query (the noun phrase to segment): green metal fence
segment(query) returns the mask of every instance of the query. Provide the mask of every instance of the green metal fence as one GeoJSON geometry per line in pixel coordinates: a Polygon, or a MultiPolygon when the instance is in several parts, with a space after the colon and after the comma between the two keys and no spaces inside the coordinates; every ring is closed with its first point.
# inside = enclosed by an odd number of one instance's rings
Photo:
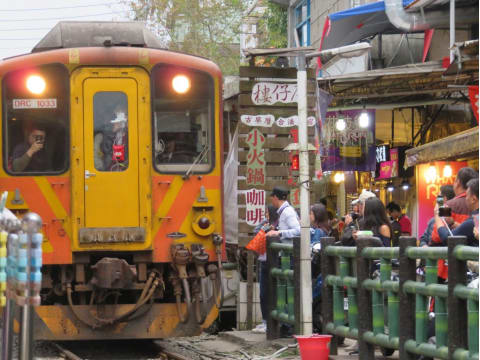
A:
{"type": "Polygon", "coordinates": [[[299,238],[294,238],[292,243],[281,243],[278,238],[267,238],[267,266],[269,274],[267,287],[269,316],[267,318],[267,339],[273,339],[281,337],[281,326],[282,324],[292,327],[296,334],[300,334],[300,302],[299,297],[300,291],[299,287],[300,283],[298,266],[299,252],[299,238]]]}
{"type": "MultiPolygon", "coordinates": [[[[401,359],[414,359],[418,355],[443,359],[478,359],[478,290],[466,287],[466,260],[479,260],[478,248],[466,246],[466,239],[462,237],[451,237],[448,241],[449,247],[425,248],[417,248],[415,238],[401,237],[399,247],[385,249],[378,238],[359,238],[356,247],[333,246],[334,238],[322,238],[322,276],[324,280],[322,291],[322,311],[326,331],[335,335],[359,340],[360,359],[374,359],[375,346],[379,346],[384,354],[388,355],[399,349],[401,359]],[[435,300],[435,328],[436,344],[429,344],[427,332],[428,324],[428,301],[432,296],[435,300]],[[449,265],[449,284],[437,284],[437,263],[439,259],[447,260],[449,265]],[[426,274],[424,283],[416,280],[416,262],[418,258],[426,261],[426,274]],[[372,260],[380,260],[380,277],[372,278],[372,260]],[[392,280],[392,259],[398,259],[398,280],[392,280]],[[346,288],[348,296],[348,311],[347,322],[344,318],[344,292],[346,288]]],[[[334,336],[331,347],[332,354],[336,354],[336,340],[334,336]]]]}

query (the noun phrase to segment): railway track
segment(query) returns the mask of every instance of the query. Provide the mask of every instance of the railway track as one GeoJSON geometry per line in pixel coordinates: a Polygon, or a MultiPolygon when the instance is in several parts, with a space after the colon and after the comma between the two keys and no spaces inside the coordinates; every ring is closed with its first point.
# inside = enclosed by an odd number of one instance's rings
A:
{"type": "Polygon", "coordinates": [[[245,352],[240,349],[235,355],[202,349],[200,349],[192,342],[185,340],[178,341],[170,340],[164,344],[160,341],[131,340],[122,342],[110,341],[86,341],[80,342],[58,343],[53,342],[49,343],[50,347],[54,348],[59,355],[68,360],[121,360],[125,359],[148,360],[249,360],[252,358],[245,352]]]}

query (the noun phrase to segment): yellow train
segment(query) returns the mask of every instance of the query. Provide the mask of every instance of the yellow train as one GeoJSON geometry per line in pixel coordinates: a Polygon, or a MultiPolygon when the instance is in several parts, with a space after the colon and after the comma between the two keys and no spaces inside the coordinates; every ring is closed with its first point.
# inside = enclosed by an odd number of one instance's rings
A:
{"type": "Polygon", "coordinates": [[[20,217],[29,210],[38,213],[43,221],[42,230],[44,234],[41,305],[35,309],[35,335],[37,339],[67,340],[88,339],[160,338],[198,334],[216,319],[222,296],[220,269],[224,250],[223,234],[222,80],[218,66],[206,59],[161,49],[157,39],[139,23],[60,22],[29,53],[0,61],[2,124],[0,190],[9,192],[6,206],[20,217]]]}

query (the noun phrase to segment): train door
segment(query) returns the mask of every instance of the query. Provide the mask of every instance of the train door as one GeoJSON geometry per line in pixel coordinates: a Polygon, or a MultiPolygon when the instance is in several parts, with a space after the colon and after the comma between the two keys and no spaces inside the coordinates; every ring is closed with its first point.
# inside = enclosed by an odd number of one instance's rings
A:
{"type": "Polygon", "coordinates": [[[89,78],[83,83],[84,101],[84,166],[85,202],[84,207],[85,227],[89,228],[108,227],[139,227],[139,199],[138,144],[137,85],[134,79],[108,78],[89,78]]]}
{"type": "Polygon", "coordinates": [[[72,124],[72,183],[74,190],[73,198],[74,234],[74,250],[93,249],[107,245],[113,249],[123,250],[145,249],[150,247],[149,231],[151,220],[150,185],[151,151],[149,85],[149,78],[146,72],[137,68],[81,68],[72,74],[72,124]]]}

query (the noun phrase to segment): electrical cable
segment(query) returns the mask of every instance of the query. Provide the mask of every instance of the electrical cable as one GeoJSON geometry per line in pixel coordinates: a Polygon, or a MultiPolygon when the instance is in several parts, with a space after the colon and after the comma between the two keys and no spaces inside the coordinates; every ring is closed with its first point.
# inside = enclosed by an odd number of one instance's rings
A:
{"type": "Polygon", "coordinates": [[[118,4],[122,4],[122,2],[118,1],[114,1],[116,2],[100,3],[88,5],[82,5],[68,6],[62,7],[40,8],[26,8],[20,9],[22,8],[16,9],[0,9],[0,12],[14,12],[35,11],[41,11],[56,10],[69,9],[80,8],[91,7],[108,6],[118,4]]]}
{"type": "Polygon", "coordinates": [[[18,19],[11,19],[13,20],[5,19],[0,19],[0,22],[9,22],[40,21],[59,20],[63,20],[77,18],[83,18],[100,16],[109,15],[120,14],[124,14],[128,12],[132,12],[134,10],[124,10],[122,11],[117,11],[102,13],[84,15],[70,16],[62,17],[44,18],[40,18],[18,19]]]}

